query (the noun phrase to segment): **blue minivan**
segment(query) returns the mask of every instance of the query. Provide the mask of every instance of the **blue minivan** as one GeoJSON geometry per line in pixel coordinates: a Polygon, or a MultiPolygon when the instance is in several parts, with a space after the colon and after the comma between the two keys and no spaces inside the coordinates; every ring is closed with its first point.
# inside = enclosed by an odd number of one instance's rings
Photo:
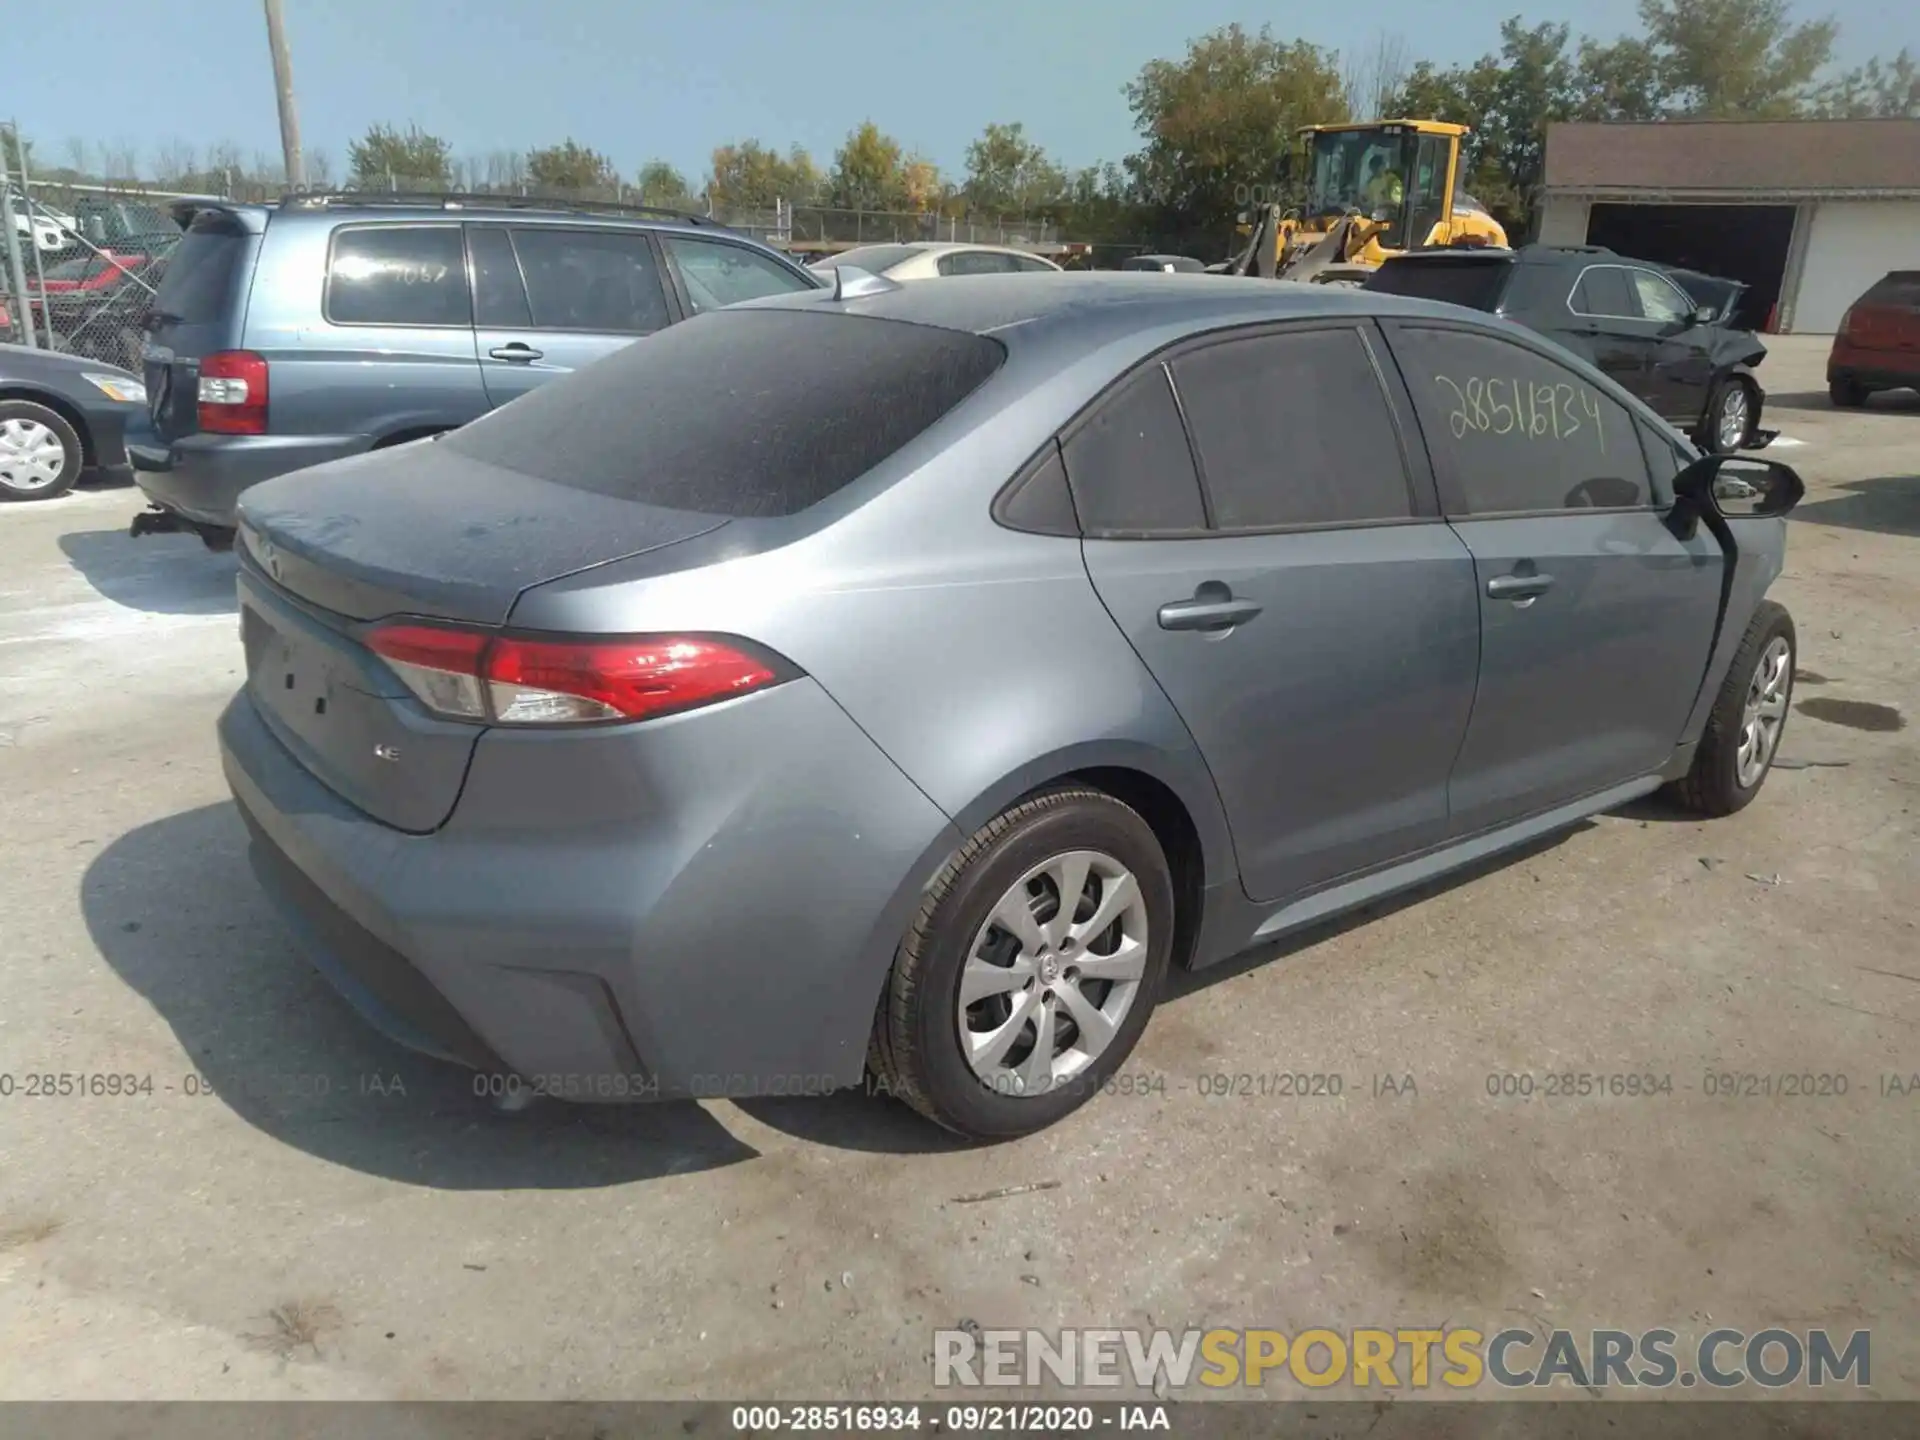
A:
{"type": "Polygon", "coordinates": [[[489,196],[407,196],[356,192],[290,196],[274,205],[184,200],[173,211],[184,232],[149,312],[143,360],[150,420],[127,437],[136,479],[153,507],[134,520],[133,534],[188,530],[220,549],[231,543],[237,498],[250,485],[304,466],[438,435],[635,340],[702,311],[757,297],[821,287],[825,282],[786,256],[702,217],[671,211],[489,196]]]}

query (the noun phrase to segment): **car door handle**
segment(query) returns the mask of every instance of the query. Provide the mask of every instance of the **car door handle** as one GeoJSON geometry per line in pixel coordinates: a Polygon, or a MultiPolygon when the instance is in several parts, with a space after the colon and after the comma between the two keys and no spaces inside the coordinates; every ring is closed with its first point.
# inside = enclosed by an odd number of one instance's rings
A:
{"type": "Polygon", "coordinates": [[[492,349],[488,352],[492,358],[509,363],[528,363],[543,358],[543,352],[518,342],[492,349]]]}
{"type": "Polygon", "coordinates": [[[1524,600],[1536,597],[1551,589],[1554,582],[1552,575],[1542,574],[1512,574],[1488,579],[1485,591],[1490,598],[1524,600]]]}
{"type": "Polygon", "coordinates": [[[1192,630],[1209,631],[1229,629],[1252,619],[1264,608],[1256,602],[1229,598],[1222,600],[1189,600],[1164,604],[1158,609],[1157,619],[1160,627],[1167,630],[1192,630]]]}

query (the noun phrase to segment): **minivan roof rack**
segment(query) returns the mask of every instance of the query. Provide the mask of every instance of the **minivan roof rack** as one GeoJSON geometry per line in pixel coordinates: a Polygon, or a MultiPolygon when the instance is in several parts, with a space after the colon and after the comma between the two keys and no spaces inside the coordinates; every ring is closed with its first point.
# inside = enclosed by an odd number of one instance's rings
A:
{"type": "Polygon", "coordinates": [[[546,197],[466,192],[360,190],[287,192],[279,201],[280,209],[327,208],[348,206],[462,209],[495,209],[541,211],[560,213],[628,215],[672,219],[694,224],[726,228],[709,216],[667,207],[592,200],[571,200],[546,197]]]}

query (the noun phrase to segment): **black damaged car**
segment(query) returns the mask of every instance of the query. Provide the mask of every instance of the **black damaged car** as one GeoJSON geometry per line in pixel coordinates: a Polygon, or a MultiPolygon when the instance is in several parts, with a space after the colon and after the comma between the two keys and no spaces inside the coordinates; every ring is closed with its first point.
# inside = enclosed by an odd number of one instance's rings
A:
{"type": "Polygon", "coordinates": [[[1533,245],[1515,249],[1420,249],[1388,260],[1365,283],[1368,290],[1450,302],[1501,315],[1545,335],[1613,377],[1712,454],[1763,447],[1778,433],[1758,428],[1765,394],[1754,372],[1767,353],[1757,334],[1727,323],[1736,312],[1740,285],[1625,257],[1604,248],[1533,245]]]}

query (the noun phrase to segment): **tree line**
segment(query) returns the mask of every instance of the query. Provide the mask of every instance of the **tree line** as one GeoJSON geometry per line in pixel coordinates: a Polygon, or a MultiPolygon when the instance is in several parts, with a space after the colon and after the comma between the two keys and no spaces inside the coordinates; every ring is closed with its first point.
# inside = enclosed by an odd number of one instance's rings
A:
{"type": "MultiPolygon", "coordinates": [[[[1566,23],[1503,22],[1497,47],[1469,64],[1444,66],[1412,57],[1404,37],[1384,33],[1346,53],[1234,24],[1202,35],[1177,59],[1152,59],[1123,87],[1140,142],[1123,160],[1075,168],[1060,163],[1017,121],[989,123],[966,150],[961,172],[950,175],[867,120],[823,163],[803,148],[741,138],[713,149],[706,174],[692,178],[664,160],[652,160],[627,177],[607,155],[572,138],[530,150],[457,157],[449,141],[411,125],[376,124],[350,145],[340,175],[324,151],[307,155],[308,182],[399,189],[456,189],[574,194],[739,216],[785,205],[971,218],[1043,220],[1068,238],[1218,252],[1249,190],[1272,181],[1276,160],[1300,125],[1378,118],[1433,118],[1468,124],[1467,185],[1517,236],[1530,233],[1543,177],[1546,126],[1557,120],[1920,116],[1920,69],[1908,51],[1841,72],[1832,65],[1839,27],[1833,19],[1795,20],[1787,0],[1639,0],[1640,32],[1608,43],[1578,35],[1566,23]]],[[[221,144],[201,154],[178,143],[161,147],[146,178],[173,189],[202,190],[248,182],[272,186],[283,178],[277,160],[221,144]]],[[[103,146],[98,174],[130,179],[139,159],[131,146],[103,146]]],[[[86,146],[77,140],[53,178],[88,173],[86,146]]]]}

